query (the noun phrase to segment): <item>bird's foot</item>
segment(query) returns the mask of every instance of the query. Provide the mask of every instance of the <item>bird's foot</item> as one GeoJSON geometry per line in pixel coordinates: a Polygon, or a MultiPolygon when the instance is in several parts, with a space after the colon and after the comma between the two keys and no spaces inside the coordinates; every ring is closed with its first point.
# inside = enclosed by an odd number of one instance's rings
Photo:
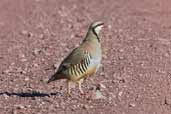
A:
{"type": "Polygon", "coordinates": [[[67,92],[66,96],[69,97],[71,97],[71,93],[69,93],[67,92]]]}

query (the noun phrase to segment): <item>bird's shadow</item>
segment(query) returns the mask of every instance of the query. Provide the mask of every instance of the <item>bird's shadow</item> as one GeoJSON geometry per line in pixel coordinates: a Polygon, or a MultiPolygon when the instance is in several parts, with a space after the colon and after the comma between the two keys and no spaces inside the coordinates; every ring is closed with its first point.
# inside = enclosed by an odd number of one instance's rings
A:
{"type": "Polygon", "coordinates": [[[19,93],[15,92],[10,92],[12,93],[8,92],[0,92],[0,96],[4,95],[11,96],[25,97],[46,97],[55,96],[59,96],[63,95],[59,92],[53,93],[44,93],[33,91],[31,92],[17,92],[19,93]]]}

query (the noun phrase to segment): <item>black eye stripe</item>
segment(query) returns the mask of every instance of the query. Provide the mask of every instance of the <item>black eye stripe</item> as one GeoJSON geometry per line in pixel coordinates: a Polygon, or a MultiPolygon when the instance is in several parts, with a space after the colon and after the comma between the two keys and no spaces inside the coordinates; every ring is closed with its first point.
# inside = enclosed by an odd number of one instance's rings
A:
{"type": "Polygon", "coordinates": [[[99,26],[104,25],[104,23],[100,23],[95,26],[92,28],[94,29],[99,26]]]}
{"type": "Polygon", "coordinates": [[[92,30],[95,35],[96,36],[98,41],[100,42],[100,39],[95,31],[94,27],[92,30]]]}

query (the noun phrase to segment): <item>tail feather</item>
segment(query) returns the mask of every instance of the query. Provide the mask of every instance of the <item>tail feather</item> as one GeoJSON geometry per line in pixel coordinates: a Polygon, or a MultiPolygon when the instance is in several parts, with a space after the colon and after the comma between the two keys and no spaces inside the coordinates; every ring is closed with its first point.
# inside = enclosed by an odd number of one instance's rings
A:
{"type": "Polygon", "coordinates": [[[55,74],[51,76],[47,82],[47,84],[48,84],[53,81],[65,78],[60,75],[56,73],[55,74]]]}
{"type": "Polygon", "coordinates": [[[47,82],[47,84],[48,84],[53,81],[55,80],[55,76],[53,76],[55,75],[51,76],[47,82]]]}

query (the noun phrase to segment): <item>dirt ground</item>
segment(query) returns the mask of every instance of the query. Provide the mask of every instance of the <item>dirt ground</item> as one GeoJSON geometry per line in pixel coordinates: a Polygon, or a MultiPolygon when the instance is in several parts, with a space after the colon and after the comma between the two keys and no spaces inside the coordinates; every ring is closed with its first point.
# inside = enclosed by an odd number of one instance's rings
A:
{"type": "Polygon", "coordinates": [[[0,114],[171,114],[171,0],[19,0],[15,1],[9,0],[1,0],[0,7],[0,95],[0,114]],[[53,73],[65,56],[82,41],[87,31],[89,24],[96,20],[103,20],[108,27],[102,33],[102,37],[101,41],[103,50],[103,62],[104,69],[100,69],[97,74],[87,79],[83,84],[83,90],[87,93],[81,96],[77,88],[73,88],[71,97],[66,97],[66,84],[65,80],[60,80],[48,85],[45,82],[53,73]],[[101,91],[96,91],[97,86],[101,91]]]}

